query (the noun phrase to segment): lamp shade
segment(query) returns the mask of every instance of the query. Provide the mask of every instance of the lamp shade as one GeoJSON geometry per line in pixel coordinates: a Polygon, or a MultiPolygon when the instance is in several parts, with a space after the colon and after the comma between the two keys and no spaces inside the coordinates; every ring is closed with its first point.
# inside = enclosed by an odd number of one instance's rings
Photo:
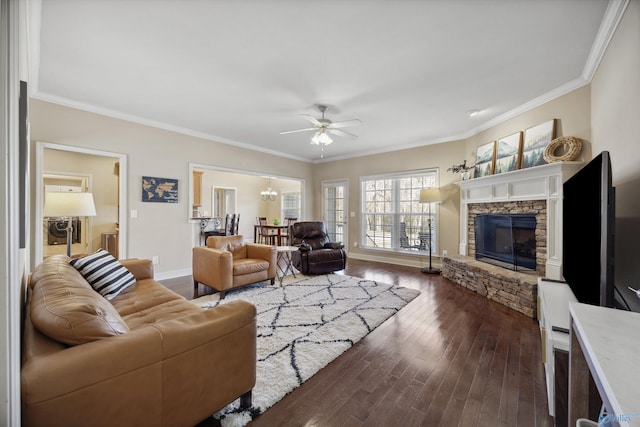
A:
{"type": "Polygon", "coordinates": [[[328,145],[332,143],[334,141],[327,134],[324,130],[319,130],[312,138],[311,143],[318,145],[322,144],[324,145],[328,145]]]}
{"type": "Polygon", "coordinates": [[[439,189],[435,188],[436,189],[422,189],[420,193],[419,203],[436,203],[441,201],[441,194],[439,189]]]}
{"type": "Polygon", "coordinates": [[[44,213],[44,217],[75,217],[96,216],[96,212],[92,193],[80,192],[48,192],[45,194],[44,213]]]}

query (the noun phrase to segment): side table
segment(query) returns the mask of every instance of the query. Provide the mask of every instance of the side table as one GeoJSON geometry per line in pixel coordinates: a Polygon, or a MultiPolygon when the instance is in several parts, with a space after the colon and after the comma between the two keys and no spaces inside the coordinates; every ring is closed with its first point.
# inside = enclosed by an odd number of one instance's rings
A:
{"type": "Polygon", "coordinates": [[[276,246],[277,254],[277,268],[281,274],[278,278],[281,285],[285,276],[289,273],[296,277],[292,263],[292,252],[297,251],[299,248],[295,246],[276,246]],[[280,264],[284,263],[284,267],[280,264]]]}

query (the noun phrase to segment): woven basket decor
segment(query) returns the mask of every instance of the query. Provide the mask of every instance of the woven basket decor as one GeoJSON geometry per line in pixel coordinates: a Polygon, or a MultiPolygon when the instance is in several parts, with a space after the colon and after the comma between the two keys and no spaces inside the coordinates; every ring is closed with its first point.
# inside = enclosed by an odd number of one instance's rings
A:
{"type": "Polygon", "coordinates": [[[575,160],[581,152],[582,144],[580,140],[574,137],[560,137],[551,141],[544,150],[543,157],[549,163],[575,160]],[[559,156],[555,154],[561,147],[564,148],[564,154],[559,156]]]}

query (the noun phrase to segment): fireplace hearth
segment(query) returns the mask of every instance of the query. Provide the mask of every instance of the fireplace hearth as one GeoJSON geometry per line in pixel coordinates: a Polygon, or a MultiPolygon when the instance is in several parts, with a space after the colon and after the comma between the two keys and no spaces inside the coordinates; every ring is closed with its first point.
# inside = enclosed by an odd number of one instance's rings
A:
{"type": "Polygon", "coordinates": [[[475,259],[518,271],[536,271],[536,214],[482,214],[475,217],[475,259]]]}

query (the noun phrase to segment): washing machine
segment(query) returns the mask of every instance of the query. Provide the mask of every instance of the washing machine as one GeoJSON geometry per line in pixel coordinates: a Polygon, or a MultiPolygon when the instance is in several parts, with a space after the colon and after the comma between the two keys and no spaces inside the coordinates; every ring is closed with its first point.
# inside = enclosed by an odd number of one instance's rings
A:
{"type": "MultiPolygon", "coordinates": [[[[66,230],[68,221],[64,218],[56,217],[50,217],[46,219],[47,235],[47,245],[59,245],[67,243],[67,232],[66,230]]],[[[72,220],[73,231],[72,232],[72,243],[81,243],[81,219],[75,216],[72,220]]]]}

